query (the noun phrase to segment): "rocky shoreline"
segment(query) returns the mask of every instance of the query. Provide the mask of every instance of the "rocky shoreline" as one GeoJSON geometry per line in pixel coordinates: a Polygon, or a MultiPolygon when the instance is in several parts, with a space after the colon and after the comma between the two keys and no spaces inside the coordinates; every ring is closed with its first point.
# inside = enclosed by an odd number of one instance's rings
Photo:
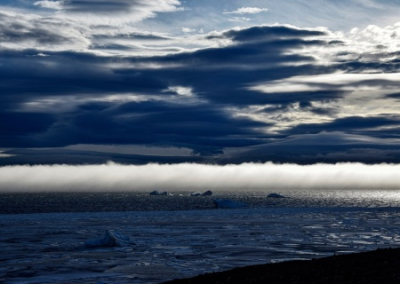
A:
{"type": "Polygon", "coordinates": [[[379,249],[374,251],[342,255],[337,255],[329,257],[304,261],[292,261],[243,267],[234,269],[228,271],[205,274],[188,279],[182,279],[165,282],[164,284],[262,284],[270,283],[277,284],[311,284],[315,283],[334,284],[348,283],[371,284],[396,284],[400,283],[400,248],[394,249],[379,249]]]}

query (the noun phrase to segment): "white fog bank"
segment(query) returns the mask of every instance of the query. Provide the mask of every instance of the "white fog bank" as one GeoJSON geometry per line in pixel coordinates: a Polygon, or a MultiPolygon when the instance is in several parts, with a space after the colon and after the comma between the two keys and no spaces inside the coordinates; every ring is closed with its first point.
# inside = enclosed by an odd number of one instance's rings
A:
{"type": "Polygon", "coordinates": [[[238,165],[208,165],[187,163],[166,165],[155,164],[139,165],[124,165],[111,163],[100,165],[83,165],[79,166],[65,165],[6,166],[0,168],[0,191],[4,192],[27,191],[141,191],[158,190],[181,191],[208,190],[256,190],[305,189],[400,189],[400,164],[382,164],[368,165],[357,163],[319,164],[308,165],[261,163],[246,163],[238,165]]]}

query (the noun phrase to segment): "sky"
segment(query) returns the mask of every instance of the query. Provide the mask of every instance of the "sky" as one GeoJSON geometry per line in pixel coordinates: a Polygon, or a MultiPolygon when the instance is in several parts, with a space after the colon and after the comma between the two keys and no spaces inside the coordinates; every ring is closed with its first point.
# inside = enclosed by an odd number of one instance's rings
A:
{"type": "Polygon", "coordinates": [[[0,159],[1,171],[13,166],[64,165],[105,165],[109,162],[126,165],[175,164],[185,163],[221,165],[261,163],[309,165],[316,164],[359,163],[365,164],[400,163],[400,2],[392,0],[296,0],[292,1],[228,0],[213,1],[175,0],[42,0],[0,0],[0,159]]]}

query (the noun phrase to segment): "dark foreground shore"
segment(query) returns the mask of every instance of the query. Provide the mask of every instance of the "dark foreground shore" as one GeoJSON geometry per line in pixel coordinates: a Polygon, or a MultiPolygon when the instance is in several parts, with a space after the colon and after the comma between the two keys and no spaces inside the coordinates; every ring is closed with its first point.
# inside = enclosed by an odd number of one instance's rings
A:
{"type": "Polygon", "coordinates": [[[400,284],[400,248],[396,249],[384,249],[368,252],[336,256],[306,261],[291,261],[287,262],[244,267],[222,272],[206,274],[187,279],[183,279],[166,282],[163,284],[269,284],[304,284],[320,283],[329,284],[355,283],[364,284],[400,284]]]}

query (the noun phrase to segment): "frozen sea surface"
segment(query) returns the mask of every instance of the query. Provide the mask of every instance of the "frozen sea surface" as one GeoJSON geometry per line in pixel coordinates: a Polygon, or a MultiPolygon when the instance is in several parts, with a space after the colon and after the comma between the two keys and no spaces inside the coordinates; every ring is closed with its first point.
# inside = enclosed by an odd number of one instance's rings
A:
{"type": "Polygon", "coordinates": [[[202,273],[229,269],[240,266],[296,259],[311,259],[339,253],[356,252],[388,247],[398,247],[400,243],[400,207],[394,207],[307,207],[279,207],[275,205],[271,207],[252,207],[243,209],[223,210],[210,209],[175,211],[151,211],[84,213],[0,214],[0,283],[159,283],[173,278],[194,276],[202,273]],[[84,246],[85,240],[102,237],[105,230],[116,230],[125,235],[130,237],[136,242],[136,246],[98,248],[88,248],[84,246]]]}

